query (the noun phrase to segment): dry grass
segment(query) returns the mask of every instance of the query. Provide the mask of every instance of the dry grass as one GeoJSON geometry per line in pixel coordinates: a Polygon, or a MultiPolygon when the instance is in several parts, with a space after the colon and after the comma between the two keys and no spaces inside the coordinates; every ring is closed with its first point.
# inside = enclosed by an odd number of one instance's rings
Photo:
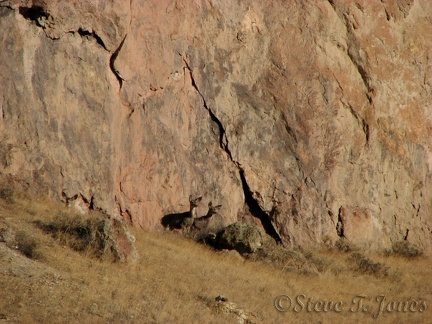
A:
{"type": "MultiPolygon", "coordinates": [[[[122,264],[97,259],[85,249],[78,251],[73,250],[62,240],[47,234],[35,225],[35,221],[48,222],[55,220],[60,213],[71,215],[71,211],[47,202],[14,197],[13,202],[0,199],[0,228],[11,227],[22,236],[17,239],[29,242],[31,253],[10,248],[0,242],[0,319],[20,322],[115,323],[119,322],[152,323],[238,323],[242,313],[247,314],[252,321],[258,323],[304,323],[357,322],[418,323],[432,322],[432,308],[423,309],[419,305],[416,312],[406,311],[392,312],[384,311],[375,319],[379,304],[375,299],[385,295],[385,307],[391,301],[425,301],[428,307],[432,301],[432,288],[430,259],[419,257],[407,259],[399,256],[367,255],[356,253],[344,253],[337,250],[307,251],[275,251],[273,255],[251,260],[244,260],[234,253],[221,253],[172,233],[161,233],[135,232],[136,242],[140,257],[137,262],[122,264]],[[289,295],[293,301],[292,307],[286,312],[278,312],[273,303],[278,295],[289,295]],[[312,310],[322,307],[317,301],[341,302],[341,312],[312,310]],[[236,306],[220,305],[213,300],[219,295],[227,296],[236,306]],[[356,311],[358,304],[353,303],[360,294],[366,296],[361,302],[368,307],[368,312],[356,311]],[[35,259],[25,257],[34,254],[39,256],[35,259]],[[304,309],[296,300],[304,303],[304,309]],[[309,297],[312,303],[307,304],[309,297]]],[[[288,306],[286,296],[278,304],[284,308],[288,306]]],[[[399,305],[390,303],[390,308],[399,305]]]]}
{"type": "Polygon", "coordinates": [[[106,254],[104,253],[106,249],[104,237],[104,215],[97,212],[92,212],[88,215],[75,215],[70,213],[60,212],[53,219],[45,220],[46,221],[38,220],[33,223],[40,229],[50,235],[60,243],[76,251],[83,252],[88,255],[91,255],[102,259],[106,254]]]}
{"type": "Polygon", "coordinates": [[[411,244],[407,241],[403,240],[404,241],[398,241],[393,244],[391,251],[387,251],[387,254],[391,254],[398,255],[408,258],[412,258],[420,256],[424,253],[423,252],[420,248],[415,245],[411,244]]]}

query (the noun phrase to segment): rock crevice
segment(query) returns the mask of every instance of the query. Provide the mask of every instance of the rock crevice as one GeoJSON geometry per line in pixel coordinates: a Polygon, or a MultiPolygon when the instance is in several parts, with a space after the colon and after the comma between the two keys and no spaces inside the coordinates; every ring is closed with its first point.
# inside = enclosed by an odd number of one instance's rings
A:
{"type": "Polygon", "coordinates": [[[246,179],[245,172],[238,161],[234,160],[228,146],[228,139],[224,128],[220,120],[216,116],[207,104],[206,100],[200,91],[193,76],[192,70],[186,60],[183,58],[187,70],[190,74],[192,86],[202,98],[204,107],[208,112],[212,121],[218,125],[219,133],[219,144],[221,148],[228,156],[231,162],[235,165],[239,172],[240,177],[245,198],[245,202],[250,213],[259,220],[266,233],[272,237],[276,241],[280,243],[282,241],[270,220],[269,214],[262,209],[257,201],[253,196],[253,194],[249,187],[246,179]]]}

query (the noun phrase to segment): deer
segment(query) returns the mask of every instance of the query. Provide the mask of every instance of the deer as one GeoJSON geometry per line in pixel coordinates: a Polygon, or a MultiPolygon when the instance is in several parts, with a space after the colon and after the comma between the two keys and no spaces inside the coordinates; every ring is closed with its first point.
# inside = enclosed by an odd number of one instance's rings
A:
{"type": "Polygon", "coordinates": [[[185,231],[189,231],[192,225],[197,214],[197,208],[199,203],[203,197],[193,198],[191,194],[189,197],[189,201],[190,207],[188,212],[168,214],[162,217],[161,224],[166,228],[171,230],[176,229],[181,229],[185,231]]]}
{"type": "Polygon", "coordinates": [[[194,229],[201,230],[206,229],[213,215],[217,214],[217,211],[223,206],[221,205],[213,206],[211,200],[208,204],[209,209],[207,214],[203,216],[194,219],[193,225],[194,229]]]}
{"type": "Polygon", "coordinates": [[[223,218],[218,212],[222,205],[213,206],[211,200],[208,205],[209,208],[207,214],[203,216],[194,219],[189,235],[198,242],[215,246],[218,231],[222,228],[223,224],[223,218]]]}

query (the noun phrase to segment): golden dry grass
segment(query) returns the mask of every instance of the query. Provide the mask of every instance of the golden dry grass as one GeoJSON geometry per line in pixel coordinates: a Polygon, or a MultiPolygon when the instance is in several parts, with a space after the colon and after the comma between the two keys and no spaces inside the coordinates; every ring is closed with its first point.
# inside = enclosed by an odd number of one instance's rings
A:
{"type": "Polygon", "coordinates": [[[140,231],[135,232],[137,248],[140,256],[138,261],[122,264],[96,259],[90,253],[73,251],[62,242],[51,237],[35,226],[34,221],[50,221],[62,213],[72,212],[48,201],[22,198],[17,197],[12,201],[0,200],[0,228],[11,227],[31,242],[36,242],[33,260],[0,242],[0,320],[27,323],[37,322],[82,323],[239,323],[240,308],[255,323],[341,323],[345,322],[424,323],[432,322],[432,279],[431,260],[423,257],[408,259],[393,256],[367,255],[367,259],[388,267],[387,273],[363,274],[348,259],[351,254],[332,250],[311,251],[306,255],[312,265],[323,264],[319,271],[302,274],[302,270],[268,264],[258,261],[245,261],[233,253],[220,253],[171,233],[152,233],[140,231]],[[231,313],[212,306],[217,295],[224,295],[237,305],[237,311],[231,313]],[[378,313],[379,302],[374,299],[385,297],[385,307],[390,302],[390,308],[401,306],[400,311],[378,313]],[[324,303],[330,301],[339,305],[340,312],[322,310],[324,303]],[[291,298],[293,304],[289,307],[287,296],[281,298],[278,304],[284,311],[278,311],[275,307],[275,297],[285,294],[291,298]],[[359,295],[365,296],[362,302],[367,311],[357,311],[358,304],[352,302],[359,295]],[[411,301],[412,310],[393,302],[411,301]],[[296,303],[296,297],[304,304],[296,303]]]}

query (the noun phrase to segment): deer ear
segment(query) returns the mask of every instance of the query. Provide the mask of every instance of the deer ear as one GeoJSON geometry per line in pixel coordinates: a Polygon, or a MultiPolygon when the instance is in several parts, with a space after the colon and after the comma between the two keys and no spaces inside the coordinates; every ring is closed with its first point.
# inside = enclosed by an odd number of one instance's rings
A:
{"type": "Polygon", "coordinates": [[[191,203],[192,199],[192,195],[189,196],[189,200],[191,203]]]}
{"type": "Polygon", "coordinates": [[[199,197],[195,200],[198,202],[200,202],[202,200],[202,196],[200,197],[199,197]]]}
{"type": "Polygon", "coordinates": [[[208,207],[211,208],[212,207],[212,203],[211,200],[208,204],[208,207]]]}
{"type": "Polygon", "coordinates": [[[222,206],[223,205],[218,205],[213,208],[217,209],[220,209],[222,206]]]}

